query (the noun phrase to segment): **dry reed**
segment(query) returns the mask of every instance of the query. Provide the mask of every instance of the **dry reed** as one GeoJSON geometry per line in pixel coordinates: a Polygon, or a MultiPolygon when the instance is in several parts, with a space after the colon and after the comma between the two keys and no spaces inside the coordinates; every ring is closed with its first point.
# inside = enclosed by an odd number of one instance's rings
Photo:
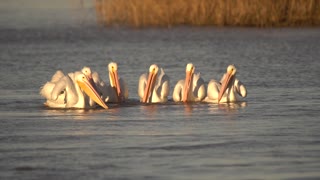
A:
{"type": "Polygon", "coordinates": [[[206,25],[225,26],[256,26],[260,27],[279,26],[309,26],[320,25],[320,0],[96,0],[96,7],[97,17],[100,23],[108,26],[113,25],[126,25],[134,27],[142,27],[157,26],[168,27],[176,25],[191,25],[202,26],[206,25]]]}

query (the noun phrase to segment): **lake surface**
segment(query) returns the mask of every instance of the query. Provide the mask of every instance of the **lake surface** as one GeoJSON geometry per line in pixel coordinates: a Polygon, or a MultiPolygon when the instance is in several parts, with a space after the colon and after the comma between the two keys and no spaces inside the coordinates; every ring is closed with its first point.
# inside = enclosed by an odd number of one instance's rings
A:
{"type": "Polygon", "coordinates": [[[0,118],[0,179],[176,179],[320,179],[320,127],[319,123],[320,97],[319,71],[320,67],[320,28],[286,28],[274,29],[244,28],[180,27],[168,29],[155,29],[105,28],[95,24],[72,21],[65,23],[59,20],[43,24],[32,21],[24,25],[11,23],[7,26],[2,23],[0,27],[0,118]],[[168,103],[147,105],[140,104],[137,92],[139,76],[147,71],[151,64],[156,63],[162,67],[170,78],[170,100],[175,83],[184,77],[185,66],[189,61],[193,63],[207,84],[211,79],[220,79],[229,64],[235,64],[238,71],[237,77],[247,86],[248,95],[244,103],[230,104],[219,104],[201,103],[183,104],[170,101],[168,103]],[[59,69],[66,73],[80,70],[84,65],[99,73],[103,80],[107,81],[107,65],[112,60],[118,63],[119,75],[128,82],[130,102],[119,106],[114,105],[108,110],[101,109],[87,110],[56,110],[43,107],[44,100],[39,94],[39,88],[59,69]]]}

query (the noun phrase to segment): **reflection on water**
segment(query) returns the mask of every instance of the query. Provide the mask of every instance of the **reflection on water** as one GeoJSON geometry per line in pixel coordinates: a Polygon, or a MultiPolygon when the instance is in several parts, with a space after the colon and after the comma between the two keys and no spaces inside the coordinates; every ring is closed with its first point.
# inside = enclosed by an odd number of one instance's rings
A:
{"type": "Polygon", "coordinates": [[[239,111],[238,110],[238,109],[243,108],[245,108],[247,106],[247,102],[245,101],[241,101],[243,102],[226,103],[207,103],[208,105],[208,109],[213,112],[215,112],[221,110],[227,112],[239,111]]]}
{"type": "Polygon", "coordinates": [[[63,118],[65,120],[95,120],[90,117],[94,116],[98,116],[103,114],[108,113],[105,117],[105,120],[111,121],[124,120],[122,119],[159,120],[159,116],[168,116],[167,112],[178,116],[183,115],[187,117],[197,116],[197,115],[202,113],[219,114],[223,114],[227,115],[238,114],[239,110],[247,107],[247,102],[243,102],[231,103],[199,103],[201,102],[193,103],[174,103],[176,102],[160,103],[144,104],[135,102],[127,104],[120,105],[116,104],[109,104],[110,109],[106,110],[102,108],[90,109],[50,109],[45,106],[42,112],[43,116],[49,119],[59,119],[63,118]],[[129,113],[132,109],[134,111],[129,113]],[[139,111],[134,110],[137,108],[139,111]]]}
{"type": "Polygon", "coordinates": [[[46,107],[46,109],[42,111],[42,115],[48,119],[54,119],[73,120],[89,120],[88,116],[89,117],[93,115],[96,115],[100,113],[102,113],[105,111],[102,109],[74,109],[76,108],[70,109],[47,109],[46,107]]]}
{"type": "Polygon", "coordinates": [[[192,115],[193,107],[193,105],[191,104],[185,103],[183,104],[184,108],[184,111],[186,116],[188,116],[192,115]]]}
{"type": "Polygon", "coordinates": [[[140,109],[141,115],[145,117],[148,120],[155,120],[157,117],[158,112],[159,108],[157,108],[163,104],[161,103],[153,103],[149,104],[144,104],[140,105],[140,109]]]}
{"type": "Polygon", "coordinates": [[[222,103],[218,104],[218,109],[221,110],[225,111],[226,112],[235,112],[239,110],[241,108],[245,108],[247,106],[247,102],[244,101],[244,102],[227,103],[222,103]]]}

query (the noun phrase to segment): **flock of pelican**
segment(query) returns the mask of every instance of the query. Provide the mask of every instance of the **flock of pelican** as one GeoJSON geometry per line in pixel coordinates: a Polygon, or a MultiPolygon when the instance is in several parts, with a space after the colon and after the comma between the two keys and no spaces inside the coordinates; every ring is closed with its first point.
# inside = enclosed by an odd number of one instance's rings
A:
{"type": "MultiPolygon", "coordinates": [[[[108,64],[109,78],[109,85],[101,80],[97,72],[92,72],[89,67],[83,67],[83,70],[65,74],[59,70],[52,76],[51,80],[45,83],[40,89],[40,94],[46,99],[45,106],[53,108],[94,108],[98,106],[108,109],[107,103],[121,103],[127,101],[129,93],[128,88],[125,82],[118,74],[118,66],[114,61],[108,64]]],[[[229,65],[226,72],[223,76],[220,81],[212,80],[206,85],[204,80],[201,78],[200,73],[195,73],[195,66],[190,62],[186,67],[186,73],[185,78],[178,81],[174,88],[172,96],[174,102],[200,102],[225,103],[238,102],[242,98],[246,97],[247,93],[245,86],[236,78],[236,67],[233,65],[229,65]]],[[[159,68],[157,64],[152,64],[149,69],[149,72],[141,75],[139,79],[138,94],[142,103],[160,103],[167,102],[170,90],[170,83],[169,76],[164,72],[163,68],[159,68]]]]}

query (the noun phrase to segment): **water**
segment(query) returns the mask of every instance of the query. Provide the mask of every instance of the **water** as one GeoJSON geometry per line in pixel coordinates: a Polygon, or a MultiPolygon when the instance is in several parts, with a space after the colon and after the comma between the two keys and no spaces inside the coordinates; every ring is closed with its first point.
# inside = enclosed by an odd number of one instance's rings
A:
{"type": "Polygon", "coordinates": [[[0,26],[0,74],[1,78],[0,89],[0,179],[7,179],[320,179],[320,155],[319,94],[320,88],[319,74],[320,62],[320,28],[286,28],[274,29],[238,28],[200,28],[182,27],[167,29],[157,29],[103,28],[92,23],[75,20],[64,22],[60,19],[46,24],[31,22],[24,25],[13,23],[7,26],[0,26]],[[200,72],[207,83],[211,78],[220,79],[228,64],[235,64],[238,69],[237,77],[247,86],[248,96],[245,103],[231,104],[215,104],[199,103],[185,104],[169,102],[164,104],[144,105],[138,103],[137,86],[140,74],[147,72],[149,65],[155,63],[161,65],[170,78],[171,89],[170,100],[175,83],[184,76],[184,70],[187,62],[193,62],[196,68],[196,72],[200,72]],[[111,59],[118,63],[120,75],[128,82],[130,103],[105,110],[101,109],[87,110],[54,110],[43,107],[44,100],[39,94],[39,88],[59,69],[68,72],[76,71],[86,65],[98,72],[103,79],[107,80],[107,65],[111,59]]]}

